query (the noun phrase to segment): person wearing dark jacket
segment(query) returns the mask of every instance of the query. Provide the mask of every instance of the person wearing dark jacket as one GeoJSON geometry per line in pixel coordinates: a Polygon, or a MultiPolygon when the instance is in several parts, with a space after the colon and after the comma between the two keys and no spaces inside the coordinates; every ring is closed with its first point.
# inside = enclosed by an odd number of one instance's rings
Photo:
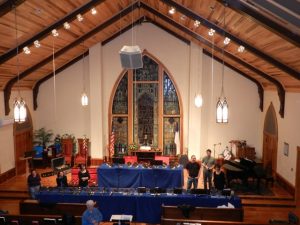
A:
{"type": "Polygon", "coordinates": [[[90,180],[90,175],[84,164],[83,163],[80,167],[80,170],[78,174],[79,182],[79,186],[82,187],[86,187],[88,186],[89,178],[90,180]]]}
{"type": "Polygon", "coordinates": [[[36,170],[32,170],[30,174],[27,179],[27,182],[29,190],[30,195],[32,199],[35,199],[35,196],[38,191],[39,193],[39,191],[41,184],[41,179],[39,175],[40,174],[37,174],[36,170]]]}
{"type": "Polygon", "coordinates": [[[215,167],[214,177],[213,182],[214,182],[214,186],[218,191],[222,191],[225,187],[226,183],[226,180],[225,175],[223,171],[221,171],[221,169],[220,165],[217,164],[215,167]]]}
{"type": "Polygon", "coordinates": [[[58,172],[56,180],[57,186],[58,187],[68,187],[67,178],[63,171],[59,171],[61,172],[58,172]]]}
{"type": "Polygon", "coordinates": [[[196,162],[196,158],[194,154],[193,156],[192,154],[191,159],[187,164],[186,167],[188,174],[187,188],[188,190],[191,189],[193,183],[193,188],[196,189],[198,185],[198,181],[199,177],[200,166],[198,162],[196,162]]]}

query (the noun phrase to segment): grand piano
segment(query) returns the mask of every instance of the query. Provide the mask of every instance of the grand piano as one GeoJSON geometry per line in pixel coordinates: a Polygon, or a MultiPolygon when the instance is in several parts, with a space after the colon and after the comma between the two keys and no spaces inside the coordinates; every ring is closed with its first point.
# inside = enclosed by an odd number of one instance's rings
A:
{"type": "Polygon", "coordinates": [[[257,179],[257,189],[259,189],[260,180],[263,178],[266,178],[266,174],[264,169],[261,165],[257,165],[255,161],[244,158],[240,158],[239,161],[233,160],[225,160],[223,166],[226,172],[228,184],[230,186],[231,181],[237,179],[242,180],[243,185],[248,185],[248,179],[250,178],[257,179]]]}

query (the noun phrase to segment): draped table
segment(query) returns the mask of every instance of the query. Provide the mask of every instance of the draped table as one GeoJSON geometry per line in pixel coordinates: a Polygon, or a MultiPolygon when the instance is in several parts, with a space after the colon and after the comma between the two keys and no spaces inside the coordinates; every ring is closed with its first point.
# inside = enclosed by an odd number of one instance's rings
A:
{"type": "Polygon", "coordinates": [[[42,203],[47,203],[51,204],[56,203],[84,203],[88,200],[91,199],[97,202],[97,206],[102,213],[105,221],[108,221],[113,214],[124,214],[133,215],[133,220],[137,222],[159,224],[161,216],[161,205],[176,206],[186,204],[198,207],[210,207],[214,208],[221,205],[227,205],[229,202],[237,208],[241,208],[241,200],[237,197],[233,197],[231,198],[223,196],[198,195],[188,194],[169,194],[167,193],[158,195],[147,193],[143,194],[139,194],[135,191],[125,192],[122,193],[118,192],[112,192],[108,190],[104,192],[99,190],[92,192],[88,190],[75,191],[71,188],[59,189],[54,188],[50,190],[42,189],[37,195],[37,199],[42,203]]]}
{"type": "Polygon", "coordinates": [[[98,180],[98,187],[115,188],[132,188],[143,187],[152,188],[156,187],[167,188],[179,188],[183,186],[183,180],[184,182],[183,173],[183,167],[179,166],[174,168],[158,166],[153,168],[143,168],[141,164],[136,167],[124,165],[116,165],[111,167],[103,163],[97,170],[98,180]]]}

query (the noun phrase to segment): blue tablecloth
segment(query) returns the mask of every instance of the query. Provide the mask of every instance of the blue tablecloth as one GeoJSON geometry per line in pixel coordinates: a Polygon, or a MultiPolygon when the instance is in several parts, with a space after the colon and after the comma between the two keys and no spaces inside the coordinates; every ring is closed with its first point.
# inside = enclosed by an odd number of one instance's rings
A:
{"type": "Polygon", "coordinates": [[[49,191],[41,191],[37,196],[38,200],[43,203],[84,203],[90,199],[96,201],[100,211],[102,212],[105,221],[109,221],[112,214],[126,214],[133,215],[133,220],[137,222],[152,223],[156,224],[160,223],[161,213],[161,204],[175,206],[185,204],[192,205],[198,207],[216,207],[222,205],[227,205],[229,202],[237,208],[241,208],[241,202],[238,197],[230,198],[222,196],[215,197],[217,196],[201,195],[199,196],[188,194],[177,195],[171,194],[152,195],[148,193],[144,194],[131,193],[127,194],[107,192],[107,193],[96,192],[92,195],[85,191],[75,194],[70,191],[61,192],[56,189],[49,191]]]}
{"type": "Polygon", "coordinates": [[[98,186],[112,188],[110,187],[121,188],[133,188],[142,187],[153,188],[158,186],[162,188],[168,188],[183,187],[183,170],[182,166],[175,168],[165,168],[161,167],[153,168],[143,168],[140,166],[136,167],[128,167],[127,165],[117,166],[110,167],[104,164],[97,168],[98,182],[98,186]]]}

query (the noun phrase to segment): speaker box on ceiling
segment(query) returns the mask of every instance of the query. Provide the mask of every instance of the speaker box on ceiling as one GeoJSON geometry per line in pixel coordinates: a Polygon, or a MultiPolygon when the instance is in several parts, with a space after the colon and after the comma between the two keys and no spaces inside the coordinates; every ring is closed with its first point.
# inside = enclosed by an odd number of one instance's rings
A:
{"type": "Polygon", "coordinates": [[[120,53],[121,64],[123,68],[128,69],[135,69],[142,68],[143,66],[142,57],[142,53],[139,47],[140,46],[125,46],[127,45],[123,46],[119,53],[120,53]]]}

